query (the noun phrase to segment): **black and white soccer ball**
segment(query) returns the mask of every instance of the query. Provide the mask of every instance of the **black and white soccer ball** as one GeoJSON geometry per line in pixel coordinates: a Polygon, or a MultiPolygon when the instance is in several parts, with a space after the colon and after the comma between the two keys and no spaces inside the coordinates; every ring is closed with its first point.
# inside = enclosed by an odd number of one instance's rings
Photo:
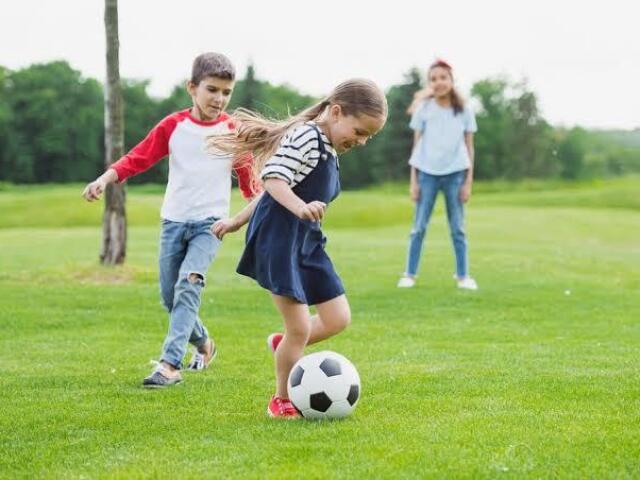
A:
{"type": "Polygon", "coordinates": [[[360,397],[360,380],[358,372],[352,363],[343,356],[331,351],[321,351],[304,356],[292,367],[287,383],[289,399],[305,418],[314,419],[329,419],[342,418],[351,414],[355,408],[360,397]]]}

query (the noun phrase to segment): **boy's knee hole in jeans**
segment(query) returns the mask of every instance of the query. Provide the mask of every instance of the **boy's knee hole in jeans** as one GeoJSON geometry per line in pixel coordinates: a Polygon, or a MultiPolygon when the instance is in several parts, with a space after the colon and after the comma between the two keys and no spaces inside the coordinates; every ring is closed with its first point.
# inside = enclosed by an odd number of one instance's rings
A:
{"type": "Polygon", "coordinates": [[[198,284],[204,286],[204,277],[201,273],[192,272],[188,274],[187,279],[189,283],[194,284],[198,284]]]}

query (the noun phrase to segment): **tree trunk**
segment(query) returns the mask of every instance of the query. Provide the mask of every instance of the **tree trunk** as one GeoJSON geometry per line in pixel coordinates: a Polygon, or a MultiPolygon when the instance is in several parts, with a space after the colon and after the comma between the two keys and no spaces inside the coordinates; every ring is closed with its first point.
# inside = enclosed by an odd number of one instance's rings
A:
{"type": "MultiPolygon", "coordinates": [[[[124,154],[124,127],[122,95],[119,71],[119,46],[117,0],[105,0],[105,17],[107,73],[107,78],[104,89],[105,95],[105,164],[107,168],[124,154]]],[[[100,258],[102,264],[111,265],[124,263],[126,252],[126,234],[125,189],[124,184],[111,184],[106,188],[105,197],[105,207],[103,219],[103,240],[100,258]]]]}

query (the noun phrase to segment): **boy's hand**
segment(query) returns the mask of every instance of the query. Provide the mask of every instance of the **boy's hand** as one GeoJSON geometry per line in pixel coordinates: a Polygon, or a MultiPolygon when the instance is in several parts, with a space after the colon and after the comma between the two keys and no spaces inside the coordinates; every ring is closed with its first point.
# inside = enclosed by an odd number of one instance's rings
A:
{"type": "Polygon", "coordinates": [[[91,202],[100,198],[106,187],[106,183],[101,179],[97,179],[86,186],[82,194],[82,195],[87,201],[91,202]]]}
{"type": "Polygon", "coordinates": [[[237,231],[241,226],[231,218],[227,218],[216,221],[211,227],[211,233],[219,239],[222,240],[226,233],[231,233],[237,231]]]}
{"type": "Polygon", "coordinates": [[[297,212],[298,217],[304,220],[318,221],[322,220],[325,212],[326,206],[325,202],[317,201],[312,201],[301,206],[297,212]]]}

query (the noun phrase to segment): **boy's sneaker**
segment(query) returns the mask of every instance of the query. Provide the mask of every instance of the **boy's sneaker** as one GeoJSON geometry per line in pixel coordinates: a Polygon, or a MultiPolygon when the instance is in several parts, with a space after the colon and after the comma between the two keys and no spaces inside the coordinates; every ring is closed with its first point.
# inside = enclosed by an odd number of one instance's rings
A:
{"type": "Polygon", "coordinates": [[[271,399],[268,406],[267,412],[270,417],[275,418],[290,419],[294,419],[301,418],[301,414],[294,406],[290,400],[274,396],[271,399]]]}
{"type": "Polygon", "coordinates": [[[277,348],[283,338],[283,334],[281,333],[273,333],[267,337],[267,343],[268,347],[273,354],[275,354],[277,348]]]}
{"type": "Polygon", "coordinates": [[[478,290],[478,286],[475,280],[471,277],[468,276],[461,279],[457,278],[456,279],[458,288],[461,289],[474,290],[472,291],[478,290]]]}
{"type": "Polygon", "coordinates": [[[143,388],[163,388],[177,384],[182,381],[182,377],[179,371],[176,371],[173,375],[162,365],[160,363],[152,373],[152,374],[143,379],[143,388]]]}
{"type": "Polygon", "coordinates": [[[397,287],[399,288],[411,288],[415,286],[416,281],[414,277],[411,277],[406,275],[402,277],[398,280],[397,287]]]}
{"type": "Polygon", "coordinates": [[[191,360],[187,366],[187,370],[192,371],[201,371],[207,368],[210,364],[215,358],[217,354],[217,347],[210,338],[207,345],[207,351],[204,353],[199,352],[196,347],[193,350],[193,354],[191,360]]]}

